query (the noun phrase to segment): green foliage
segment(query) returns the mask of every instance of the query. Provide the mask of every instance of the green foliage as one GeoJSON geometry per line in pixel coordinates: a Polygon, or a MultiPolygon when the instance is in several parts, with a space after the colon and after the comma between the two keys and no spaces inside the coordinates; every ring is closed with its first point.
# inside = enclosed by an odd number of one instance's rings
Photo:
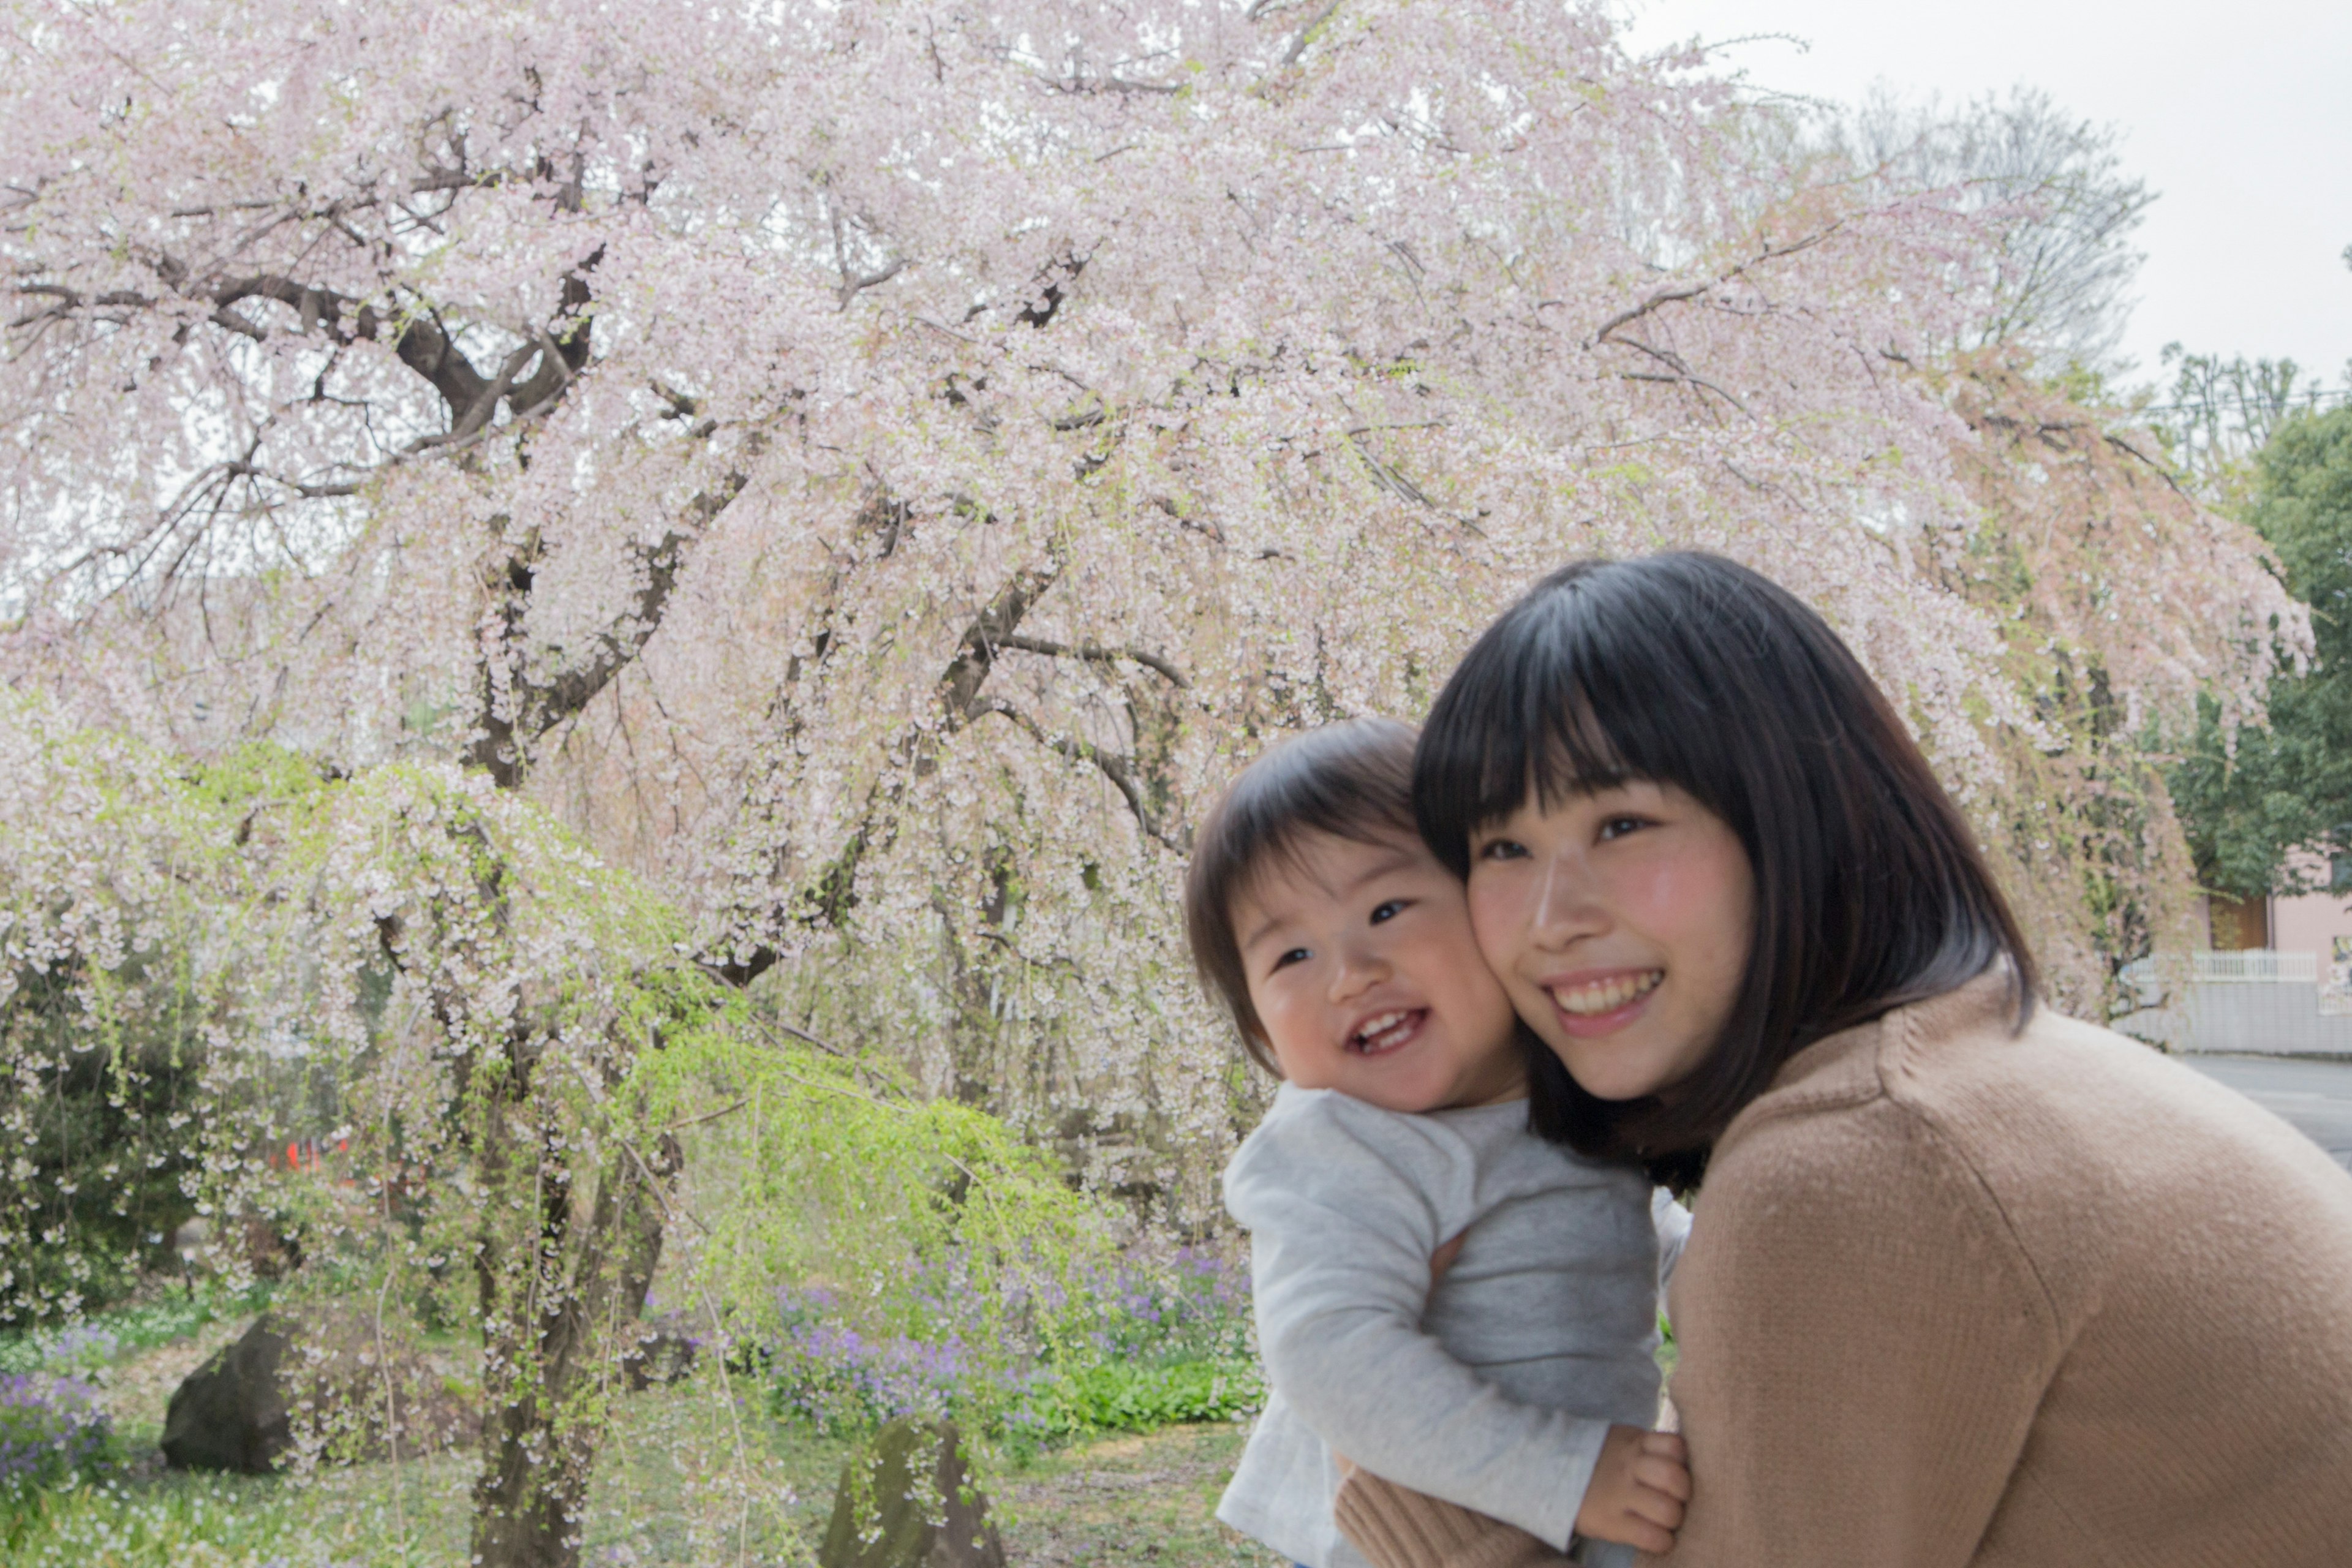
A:
{"type": "Polygon", "coordinates": [[[79,1380],[47,1374],[0,1376],[0,1496],[23,1494],[91,1477],[106,1460],[111,1443],[111,1424],[92,1386],[79,1380]]]}
{"type": "Polygon", "coordinates": [[[255,1568],[289,1560],[283,1554],[289,1521],[285,1490],[275,1481],[202,1477],[155,1488],[135,1488],[118,1479],[66,1490],[43,1490],[26,1495],[0,1511],[0,1552],[14,1568],[255,1568]]]}
{"type": "Polygon", "coordinates": [[[2197,731],[2174,773],[2173,791],[2189,830],[2200,880],[2210,889],[2238,896],[2310,890],[2315,875],[2288,860],[2297,847],[2352,849],[2352,406],[2285,419],[2255,458],[2248,520],[2276,550],[2288,588],[2311,607],[2316,651],[2309,670],[2275,679],[2270,690],[2270,724],[2239,732],[2233,752],[2224,744],[2217,707],[2202,703],[2197,731]]]}
{"type": "Polygon", "coordinates": [[[268,1091],[260,1079],[218,1066],[212,1045],[238,1015],[253,891],[241,872],[226,795],[193,789],[160,758],[124,740],[72,731],[36,699],[0,695],[0,769],[20,808],[0,816],[0,1129],[11,1155],[0,1172],[0,1324],[67,1321],[121,1298],[142,1268],[164,1264],[161,1247],[181,1221],[202,1209],[241,1163],[243,1128],[268,1091]]]}
{"type": "Polygon", "coordinates": [[[886,1065],[830,1056],[737,1015],[673,1040],[662,1052],[639,1058],[631,1088],[643,1094],[648,1126],[694,1124],[686,1168],[692,1226],[670,1312],[765,1365],[781,1407],[852,1425],[899,1414],[951,1415],[984,1439],[1029,1425],[1036,1366],[1067,1361],[1087,1346],[1105,1310],[1088,1281],[1112,1277],[1119,1258],[1113,1214],[1102,1201],[1072,1187],[1059,1163],[984,1111],[951,1100],[926,1100],[886,1065]]]}
{"type": "Polygon", "coordinates": [[[1264,1386],[1254,1366],[1244,1361],[1183,1361],[1153,1365],[1109,1359],[1069,1374],[1054,1391],[1050,1406],[1054,1422],[1065,1431],[1148,1431],[1182,1423],[1244,1419],[1264,1405],[1264,1386]]]}
{"type": "Polygon", "coordinates": [[[213,1322],[246,1317],[267,1309],[271,1298],[271,1288],[263,1282],[239,1287],[206,1279],[185,1290],[174,1289],[157,1300],[93,1314],[72,1326],[0,1335],[0,1373],[92,1372],[148,1350],[190,1338],[213,1322]]]}

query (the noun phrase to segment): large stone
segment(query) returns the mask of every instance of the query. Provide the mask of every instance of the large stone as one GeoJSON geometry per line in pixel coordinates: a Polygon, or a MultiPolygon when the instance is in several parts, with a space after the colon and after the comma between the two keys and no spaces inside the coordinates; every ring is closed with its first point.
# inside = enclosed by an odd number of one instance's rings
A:
{"type": "Polygon", "coordinates": [[[888,1424],[845,1467],[829,1527],[819,1556],[820,1568],[1004,1568],[1005,1553],[984,1497],[971,1485],[953,1425],[901,1418],[888,1424]]]}
{"type": "Polygon", "coordinates": [[[267,1317],[257,1320],[242,1337],[202,1364],[184,1381],[170,1399],[161,1447],[168,1463],[175,1468],[259,1474],[268,1472],[291,1441],[290,1425],[278,1374],[291,1340],[267,1317]]]}
{"type": "Polygon", "coordinates": [[[327,1463],[387,1458],[396,1445],[403,1457],[435,1452],[470,1439],[478,1432],[478,1415],[431,1364],[396,1342],[382,1342],[373,1321],[354,1314],[325,1313],[297,1320],[273,1314],[257,1320],[240,1339],[192,1373],[172,1396],[162,1447],[167,1462],[177,1468],[265,1473],[300,1440],[327,1463]]]}

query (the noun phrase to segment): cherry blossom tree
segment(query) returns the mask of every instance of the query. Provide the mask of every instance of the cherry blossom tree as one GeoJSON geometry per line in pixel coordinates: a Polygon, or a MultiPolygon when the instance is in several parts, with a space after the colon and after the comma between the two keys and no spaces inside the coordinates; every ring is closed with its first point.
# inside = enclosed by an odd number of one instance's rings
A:
{"type": "MultiPolygon", "coordinates": [[[[2179,860],[2159,783],[2126,823],[2099,771],[2047,765],[2096,727],[2053,692],[2096,689],[2097,733],[2121,761],[2207,691],[2242,716],[2308,631],[2242,530],[2168,490],[2152,448],[2030,375],[2041,344],[2014,308],[2047,191],[1895,178],[1746,100],[1695,51],[1631,57],[1597,5],[1337,0],[563,10],[519,5],[191,0],[82,8],[52,1],[9,11],[0,226],[15,301],[4,341],[0,666],[88,727],[197,759],[264,737],[344,776],[404,763],[459,764],[551,812],[683,910],[686,953],[819,1035],[881,1042],[942,1093],[996,1107],[1110,1185],[1188,1219],[1254,1091],[1188,977],[1172,907],[1191,821],[1235,763],[1280,731],[1348,712],[1418,710],[1483,618],[1563,556],[1687,544],[1727,551],[1790,584],[1844,630],[2016,865],[2066,998],[2095,1005],[2113,963],[2165,922],[2108,919],[2179,860]]],[[[532,958],[509,947],[432,970],[447,1030],[532,958]]],[[[371,963],[437,918],[416,905],[371,963]]],[[[382,839],[399,882],[425,850],[382,839]]],[[[604,1035],[616,1071],[642,1042],[604,1035]]]]}

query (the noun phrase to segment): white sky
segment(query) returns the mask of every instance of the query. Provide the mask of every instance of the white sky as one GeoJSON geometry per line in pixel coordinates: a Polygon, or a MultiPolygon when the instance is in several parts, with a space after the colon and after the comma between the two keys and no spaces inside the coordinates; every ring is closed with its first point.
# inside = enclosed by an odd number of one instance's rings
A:
{"type": "Polygon", "coordinates": [[[1850,102],[1880,80],[1906,100],[1938,93],[1948,105],[2021,83],[2042,88],[2069,114],[2117,128],[2124,166],[2158,194],[2135,238],[2146,257],[2121,351],[2138,362],[2137,380],[2155,380],[2160,346],[2178,339],[2191,352],[2291,358],[2340,386],[2352,356],[2352,274],[2342,256],[2352,238],[2352,0],[2231,0],[2221,5],[2162,0],[2134,6],[2084,0],[1619,0],[1633,23],[1628,44],[1642,50],[1696,36],[1712,42],[1767,32],[1794,35],[1811,47],[1780,39],[1743,44],[1722,58],[1759,86],[1850,102]]]}

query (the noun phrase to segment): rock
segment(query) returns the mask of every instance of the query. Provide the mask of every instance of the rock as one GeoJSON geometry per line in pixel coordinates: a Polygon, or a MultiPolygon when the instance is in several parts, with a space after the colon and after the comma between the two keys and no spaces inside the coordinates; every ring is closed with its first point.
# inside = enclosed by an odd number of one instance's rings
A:
{"type": "Polygon", "coordinates": [[[161,1447],[168,1464],[175,1468],[258,1474],[271,1471],[279,1454],[291,1445],[290,1422],[278,1384],[278,1370],[291,1341],[267,1318],[257,1320],[240,1339],[213,1356],[184,1379],[169,1402],[161,1447]]]}
{"type": "Polygon", "coordinates": [[[301,1438],[325,1461],[345,1463],[388,1457],[395,1437],[403,1457],[436,1452],[470,1439],[479,1432],[479,1415],[424,1358],[389,1340],[380,1350],[373,1322],[356,1314],[321,1313],[297,1320],[275,1314],[259,1319],[236,1342],[189,1375],[170,1400],[162,1447],[167,1462],[176,1468],[266,1473],[301,1438]]]}
{"type": "Polygon", "coordinates": [[[971,1484],[953,1424],[899,1419],[890,1422],[845,1467],[831,1521],[818,1559],[820,1568],[1005,1568],[1005,1553],[984,1498],[971,1484]]]}

